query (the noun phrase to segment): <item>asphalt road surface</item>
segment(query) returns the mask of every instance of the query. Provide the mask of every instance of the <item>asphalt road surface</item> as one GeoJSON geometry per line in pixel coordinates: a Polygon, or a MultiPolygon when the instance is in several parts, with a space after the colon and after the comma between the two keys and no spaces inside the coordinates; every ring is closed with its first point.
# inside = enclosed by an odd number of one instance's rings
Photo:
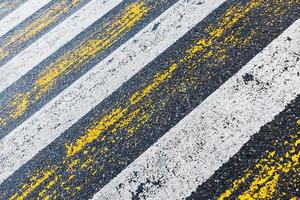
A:
{"type": "Polygon", "coordinates": [[[238,199],[245,200],[268,199],[286,199],[297,200],[300,194],[300,0],[95,0],[2,0],[0,4],[0,199],[6,200],[39,199],[168,199],[219,199],[238,199]]]}

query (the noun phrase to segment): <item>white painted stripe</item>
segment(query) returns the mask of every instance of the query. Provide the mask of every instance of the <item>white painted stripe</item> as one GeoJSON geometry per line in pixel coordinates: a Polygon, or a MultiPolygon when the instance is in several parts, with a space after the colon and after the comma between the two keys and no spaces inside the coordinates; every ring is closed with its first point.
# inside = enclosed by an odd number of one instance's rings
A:
{"type": "Polygon", "coordinates": [[[60,135],[64,131],[77,121],[100,102],[119,87],[137,72],[171,45],[206,16],[211,11],[221,4],[225,0],[213,0],[200,4],[201,0],[185,1],[187,0],[180,0],[171,7],[132,38],[83,76],[75,82],[26,121],[5,137],[0,142],[0,183],[26,162],[60,135]],[[160,24],[154,31],[153,28],[156,24],[160,24]]]}
{"type": "Polygon", "coordinates": [[[4,18],[0,21],[0,37],[2,36],[12,29],[28,17],[35,13],[37,11],[51,1],[52,0],[29,0],[22,5],[4,18]]]}
{"type": "Polygon", "coordinates": [[[39,39],[18,55],[1,67],[0,80],[0,92],[9,86],[34,67],[46,58],[52,54],[93,23],[104,15],[114,7],[119,4],[122,0],[93,0],[87,4],[75,13],[39,39]]]}
{"type": "Polygon", "coordinates": [[[284,109],[284,107],[300,93],[300,79],[299,75],[300,61],[296,61],[300,51],[300,20],[295,23],[245,66],[174,127],[95,195],[93,199],[131,199],[132,195],[136,193],[139,185],[143,184],[144,191],[139,195],[140,199],[181,199],[190,195],[192,191],[195,191],[197,186],[210,177],[215,171],[241,148],[249,139],[251,135],[259,131],[260,127],[272,120],[274,116],[284,109]],[[247,73],[253,74],[256,80],[245,84],[242,77],[247,73]],[[150,184],[153,182],[160,183],[160,187],[150,184]],[[286,41],[288,35],[293,41],[286,41]]]}

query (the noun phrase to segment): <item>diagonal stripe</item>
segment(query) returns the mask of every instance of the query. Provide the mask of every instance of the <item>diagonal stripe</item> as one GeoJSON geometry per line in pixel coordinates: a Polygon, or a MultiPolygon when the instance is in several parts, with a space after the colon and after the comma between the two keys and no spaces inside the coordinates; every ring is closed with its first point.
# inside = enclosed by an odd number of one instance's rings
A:
{"type": "Polygon", "coordinates": [[[32,43],[65,19],[70,15],[90,1],[91,0],[53,0],[31,16],[24,21],[19,25],[13,29],[8,33],[0,38],[0,65],[2,65],[10,59],[19,53],[32,43]]]}
{"type": "Polygon", "coordinates": [[[29,17],[40,9],[51,1],[52,0],[38,0],[40,1],[33,0],[29,0],[15,10],[0,21],[0,37],[7,33],[8,32],[24,20],[29,17]]]}
{"type": "Polygon", "coordinates": [[[68,42],[78,34],[104,15],[110,10],[122,1],[120,0],[113,0],[109,1],[105,0],[92,0],[82,8],[67,19],[54,28],[30,46],[7,63],[1,67],[0,80],[0,92],[1,92],[24,75],[33,68],[68,42]]]}
{"type": "MultiPolygon", "coordinates": [[[[225,83],[160,139],[114,179],[95,195],[94,199],[181,199],[189,195],[200,184],[207,179],[232,155],[262,126],[269,121],[300,93],[298,72],[300,63],[295,53],[300,51],[300,19],[287,30],[225,83]],[[253,79],[246,79],[247,75],[253,79]],[[293,40],[288,42],[287,37],[293,40]]],[[[220,188],[220,182],[213,178],[207,185],[207,189],[203,191],[202,196],[195,196],[195,199],[212,199],[211,196],[203,196],[207,194],[214,194],[214,188],[220,188]]],[[[222,178],[222,172],[218,174],[222,178]]],[[[232,173],[228,173],[229,178],[232,173]]],[[[233,165],[238,167],[241,165],[233,165]]]]}
{"type": "Polygon", "coordinates": [[[18,8],[21,5],[27,1],[28,0],[2,0],[0,3],[0,20],[11,12],[18,8]]]}
{"type": "Polygon", "coordinates": [[[104,19],[101,19],[67,44],[28,73],[11,86],[1,93],[0,104],[0,120],[2,120],[2,124],[0,124],[1,138],[21,123],[64,89],[74,82],[78,78],[94,66],[98,62],[107,56],[115,49],[134,35],[148,23],[177,1],[178,0],[165,0],[161,1],[147,0],[140,0],[138,1],[124,1],[108,13],[104,19]]]}
{"type": "Polygon", "coordinates": [[[199,25],[136,75],[69,129],[60,137],[38,154],[30,161],[1,184],[3,198],[32,198],[37,196],[58,195],[62,197],[70,196],[74,199],[89,197],[105,184],[157,140],[161,136],[192,110],[239,69],[265,46],[276,37],[298,17],[300,6],[298,1],[278,1],[255,0],[245,2],[233,1],[225,4],[207,19],[199,25]],[[267,34],[267,39],[263,36],[267,34]]]}
{"type": "Polygon", "coordinates": [[[0,159],[0,183],[29,160],[88,112],[138,71],[171,45],[182,36],[198,22],[202,20],[208,13],[223,2],[223,0],[215,0],[201,4],[201,0],[189,1],[181,0],[152,22],[135,36],[106,58],[68,88],[65,90],[12,132],[1,140],[0,147],[1,154],[0,159]]]}
{"type": "MultiPolygon", "coordinates": [[[[230,159],[228,163],[220,168],[209,180],[197,189],[197,192],[192,195],[189,199],[250,199],[291,199],[296,196],[300,195],[299,187],[300,183],[300,95],[291,104],[287,106],[283,112],[276,116],[274,120],[261,128],[259,132],[252,137],[234,157],[230,159]],[[214,184],[217,179],[218,184],[214,184]]],[[[298,70],[300,65],[298,61],[298,70]]]]}

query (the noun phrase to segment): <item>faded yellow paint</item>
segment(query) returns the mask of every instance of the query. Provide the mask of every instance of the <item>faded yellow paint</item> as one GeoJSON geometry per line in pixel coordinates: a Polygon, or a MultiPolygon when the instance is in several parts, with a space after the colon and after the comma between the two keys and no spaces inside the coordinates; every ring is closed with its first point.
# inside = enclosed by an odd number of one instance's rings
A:
{"type": "Polygon", "coordinates": [[[15,96],[15,97],[11,103],[11,106],[15,108],[13,112],[12,112],[10,116],[12,119],[16,119],[23,115],[23,114],[26,110],[29,102],[30,93],[28,92],[24,94],[19,94],[15,96]]]}
{"type": "Polygon", "coordinates": [[[75,169],[74,168],[80,161],[80,159],[74,159],[69,165],[67,171],[71,171],[75,169]]]}
{"type": "Polygon", "coordinates": [[[224,192],[218,197],[218,200],[224,200],[231,196],[233,193],[234,192],[247,180],[251,175],[252,177],[253,172],[248,169],[248,170],[245,171],[245,176],[241,177],[241,178],[234,181],[231,187],[231,188],[228,189],[224,192]]]}
{"type": "MultiPolygon", "coordinates": [[[[67,164],[68,162],[68,166],[72,168],[80,162],[78,160],[74,161],[67,159],[73,156],[80,151],[90,143],[99,138],[100,134],[105,130],[106,130],[113,125],[123,117],[124,117],[128,110],[131,104],[124,108],[120,108],[113,110],[110,114],[106,116],[90,129],[89,128],[85,135],[79,137],[74,144],[66,144],[66,160],[62,163],[67,164]]],[[[141,101],[143,97],[144,97],[157,87],[161,82],[171,77],[171,73],[176,69],[176,65],[173,65],[163,73],[157,75],[150,87],[148,86],[138,93],[135,93],[134,97],[141,101]]],[[[148,119],[146,113],[142,113],[141,117],[138,121],[140,126],[144,121],[148,119]]],[[[121,127],[125,125],[123,124],[128,124],[130,119],[134,119],[125,117],[124,121],[119,123],[121,127]]],[[[87,161],[81,165],[82,168],[87,167],[89,161],[87,161]]],[[[135,128],[131,127],[128,133],[132,135],[132,132],[135,128]]],[[[132,115],[135,116],[140,111],[134,111],[132,115]]],[[[35,182],[40,183],[40,180],[44,181],[44,177],[35,182]]],[[[135,100],[130,103],[135,104],[139,102],[135,100]]],[[[25,192],[23,196],[27,196],[29,192],[25,192]]],[[[54,176],[53,179],[57,179],[57,176],[54,176]]],[[[109,149],[104,150],[103,154],[109,149]]],[[[35,187],[29,187],[33,189],[35,187]]],[[[133,97],[129,99],[134,99],[133,97]]],[[[32,191],[31,189],[27,191],[32,191]]]]}
{"type": "Polygon", "coordinates": [[[87,132],[83,135],[78,138],[74,144],[66,144],[66,156],[69,157],[73,156],[80,151],[88,144],[92,142],[97,139],[104,130],[106,130],[113,125],[122,117],[126,114],[128,110],[126,109],[119,108],[114,110],[110,113],[110,114],[104,117],[93,127],[87,130],[87,132]]]}
{"type": "MultiPolygon", "coordinates": [[[[255,8],[260,6],[265,0],[258,0],[254,1],[250,1],[247,5],[243,6],[240,4],[238,4],[227,9],[218,22],[218,23],[212,25],[205,29],[208,33],[209,32],[208,36],[199,40],[198,41],[193,47],[188,50],[187,51],[187,55],[180,61],[183,62],[190,59],[204,50],[206,47],[211,46],[216,39],[221,37],[225,32],[226,30],[230,30],[230,28],[234,25],[243,17],[248,13],[255,8]]],[[[213,54],[211,51],[207,56],[207,58],[212,56],[213,54]]],[[[231,34],[227,37],[233,37],[235,36],[231,34]]],[[[227,41],[227,43],[233,41],[231,40],[232,41],[227,41]]]]}
{"type": "MultiPolygon", "coordinates": [[[[245,199],[250,199],[250,197],[253,199],[272,199],[273,195],[276,190],[278,181],[282,173],[286,174],[290,171],[295,168],[300,168],[299,164],[300,152],[298,152],[294,149],[298,146],[293,146],[291,150],[287,153],[291,156],[285,157],[281,157],[275,160],[263,159],[258,165],[261,169],[258,173],[257,171],[254,181],[250,184],[249,189],[242,194],[238,198],[242,200],[245,199]],[[283,164],[280,163],[283,162],[283,164]]],[[[295,144],[299,143],[300,139],[295,142],[295,144]]]]}
{"type": "Polygon", "coordinates": [[[5,50],[5,49],[0,47],[0,60],[1,60],[8,56],[9,54],[9,52],[5,50]]]}
{"type": "Polygon", "coordinates": [[[91,164],[95,161],[94,160],[90,158],[88,158],[80,167],[81,171],[82,170],[86,168],[91,164]]]}
{"type": "Polygon", "coordinates": [[[0,126],[5,126],[7,123],[5,119],[1,118],[0,119],[0,126]]]}
{"type": "Polygon", "coordinates": [[[133,105],[137,104],[140,101],[147,95],[162,83],[168,78],[170,78],[171,74],[174,72],[177,67],[177,64],[174,63],[163,73],[155,75],[154,80],[154,81],[143,89],[144,90],[138,91],[132,95],[129,99],[130,104],[133,105]]]}
{"type": "MultiPolygon", "coordinates": [[[[278,185],[279,180],[281,176],[290,172],[296,169],[300,169],[300,162],[299,164],[300,152],[296,150],[300,144],[300,139],[298,139],[300,132],[298,132],[293,138],[297,138],[293,143],[286,141],[282,144],[285,145],[286,152],[281,156],[277,155],[276,151],[269,152],[267,156],[256,162],[253,169],[249,170],[249,169],[246,170],[243,176],[234,181],[231,187],[224,191],[217,199],[222,200],[228,198],[236,191],[240,190],[246,180],[253,178],[252,182],[247,186],[247,190],[242,193],[237,199],[242,200],[268,199],[273,199],[278,185]]],[[[296,123],[298,126],[299,120],[297,120],[296,123]]]]}
{"type": "MultiPolygon", "coordinates": [[[[163,82],[168,78],[170,78],[172,73],[176,69],[177,65],[173,64],[171,67],[161,74],[157,74],[152,83],[145,87],[144,89],[133,94],[129,99],[130,104],[124,108],[120,108],[114,109],[111,113],[104,117],[95,125],[90,129],[88,129],[87,133],[79,137],[74,144],[66,144],[66,156],[69,157],[73,156],[77,153],[81,151],[85,146],[95,141],[99,137],[101,133],[109,128],[117,122],[128,113],[129,108],[133,105],[137,104],[139,102],[147,95],[156,88],[163,82]]],[[[132,116],[120,122],[118,126],[122,127],[126,124],[130,123],[130,119],[132,120],[139,110],[137,110],[131,113],[132,116]]]]}
{"type": "Polygon", "coordinates": [[[33,183],[29,184],[24,184],[22,187],[22,189],[20,194],[19,196],[19,192],[10,197],[9,200],[21,200],[25,199],[27,195],[35,189],[46,180],[54,173],[54,170],[46,170],[42,175],[42,177],[38,178],[35,176],[31,179],[34,180],[33,183]]]}
{"type": "MultiPolygon", "coordinates": [[[[53,86],[56,78],[73,70],[72,67],[79,67],[80,63],[82,66],[89,58],[97,56],[96,54],[112,45],[118,38],[136,24],[149,11],[142,0],[138,2],[130,4],[123,14],[111,25],[106,29],[107,33],[103,34],[102,38],[98,40],[91,40],[77,49],[73,52],[69,52],[55,63],[50,66],[49,70],[44,73],[36,82],[34,89],[37,99],[41,98],[43,94],[50,90],[53,86]]],[[[92,142],[98,138],[102,132],[114,124],[123,117],[128,110],[126,109],[119,108],[112,111],[111,114],[105,117],[86,132],[86,134],[78,138],[74,144],[66,145],[66,160],[62,162],[67,165],[70,170],[77,165],[81,163],[77,160],[69,161],[68,158],[73,156],[84,148],[88,144],[92,142]]],[[[81,169],[87,167],[93,160],[89,158],[81,165],[81,169]]],[[[22,196],[26,197],[35,187],[29,187],[28,191],[22,192],[22,196]]],[[[41,184],[44,180],[44,176],[36,181],[36,184],[41,184]]],[[[55,176],[53,178],[55,181],[61,177],[55,176]]],[[[15,199],[18,193],[11,197],[15,199]]],[[[104,149],[102,153],[104,153],[109,149],[104,149]]],[[[70,189],[67,185],[65,189],[70,189]]],[[[47,175],[47,171],[45,171],[45,175],[47,175]]],[[[79,186],[76,190],[80,190],[79,186]]],[[[27,185],[28,184],[24,184],[23,187],[27,185]]]]}
{"type": "Polygon", "coordinates": [[[71,2],[66,1],[68,0],[62,0],[62,1],[47,10],[44,14],[40,16],[27,26],[22,29],[14,34],[10,37],[9,38],[0,49],[0,60],[1,60],[7,57],[11,53],[5,48],[14,48],[12,47],[20,42],[26,42],[33,38],[41,32],[47,27],[58,20],[58,19],[69,11],[74,7],[78,5],[81,1],[82,0],[74,0],[71,2]]]}
{"type": "Polygon", "coordinates": [[[59,179],[61,176],[60,174],[59,176],[57,176],[47,184],[45,188],[40,192],[39,191],[38,198],[39,199],[49,199],[49,197],[50,196],[46,195],[47,189],[48,189],[55,185],[55,184],[59,179]]]}
{"type": "Polygon", "coordinates": [[[104,32],[99,39],[93,39],[89,40],[80,46],[76,49],[68,52],[63,56],[55,62],[50,65],[40,76],[36,82],[34,86],[34,90],[37,94],[38,99],[51,89],[55,84],[58,77],[64,76],[84,65],[90,59],[94,57],[105,49],[110,47],[120,36],[127,32],[142,19],[142,18],[149,10],[143,1],[140,1],[129,5],[121,16],[116,19],[113,23],[106,27],[104,32]]]}
{"type": "MultiPolygon", "coordinates": [[[[90,40],[77,49],[73,51],[68,52],[62,57],[54,63],[51,64],[40,76],[33,86],[33,91],[23,97],[21,93],[16,96],[21,99],[27,99],[29,96],[37,101],[46,93],[52,89],[55,85],[56,80],[64,75],[66,75],[75,70],[79,67],[85,64],[86,61],[104,49],[112,45],[113,41],[115,41],[125,29],[129,29],[140,20],[139,19],[149,10],[142,1],[136,3],[132,3],[118,19],[106,29],[108,31],[99,39],[90,40]]],[[[186,56],[180,60],[180,63],[189,60],[197,54],[198,54],[206,48],[212,45],[213,41],[221,37],[220,33],[224,33],[225,30],[229,30],[238,20],[256,6],[258,6],[265,0],[261,0],[257,1],[251,1],[248,5],[244,6],[238,5],[227,10],[225,14],[221,18],[217,24],[208,28],[207,29],[209,37],[203,38],[197,41],[190,49],[186,51],[186,56]]],[[[221,61],[225,59],[225,55],[220,56],[220,54],[225,54],[226,49],[220,49],[218,52],[212,51],[207,52],[203,59],[207,59],[213,57],[217,58],[221,61]]],[[[18,112],[17,114],[12,114],[16,119],[24,113],[29,105],[34,104],[34,100],[33,102],[27,103],[22,112],[18,112]]],[[[252,36],[256,32],[253,32],[252,36]]],[[[232,38],[231,41],[226,42],[232,42],[232,38]]]]}
{"type": "MultiPolygon", "coordinates": [[[[55,86],[57,79],[61,79],[65,76],[71,72],[76,70],[84,65],[90,59],[94,58],[97,54],[101,52],[105,49],[110,47],[120,37],[130,30],[135,25],[149,12],[149,9],[143,1],[139,1],[130,4],[126,8],[111,24],[107,24],[107,27],[104,28],[105,32],[100,35],[98,39],[92,39],[87,41],[80,46],[74,50],[66,52],[63,56],[53,63],[52,63],[41,73],[30,91],[23,93],[16,94],[13,101],[11,103],[11,113],[9,117],[15,120],[23,115],[28,108],[28,107],[32,105],[38,101],[48,92],[55,86]],[[20,106],[20,101],[22,103],[20,106]]],[[[74,0],[73,3],[79,3],[79,0],[76,1],[74,0]]],[[[6,125],[5,123],[1,123],[2,126],[6,125]]]]}
{"type": "MultiPolygon", "coordinates": [[[[139,127],[146,123],[150,117],[149,112],[145,112],[146,108],[152,108],[150,100],[146,97],[151,93],[158,90],[165,83],[170,80],[177,69],[181,67],[187,67],[187,71],[193,68],[188,68],[191,64],[193,58],[203,52],[205,57],[200,59],[203,61],[210,58],[215,57],[222,61],[227,54],[225,45],[231,42],[234,45],[239,45],[238,41],[244,42],[242,36],[235,32],[227,35],[232,37],[226,37],[221,41],[217,41],[222,38],[226,31],[228,30],[251,10],[259,6],[263,0],[254,0],[246,5],[237,5],[220,18],[218,22],[213,24],[207,29],[208,33],[206,36],[198,40],[188,50],[183,53],[183,58],[178,61],[173,63],[165,70],[155,75],[150,83],[134,93],[126,100],[122,103],[117,102],[114,108],[108,111],[100,120],[95,122],[87,129],[85,133],[81,135],[73,142],[65,144],[66,150],[66,155],[62,162],[56,165],[78,167],[82,170],[87,168],[93,175],[103,166],[97,162],[97,168],[92,167],[95,163],[93,157],[96,151],[101,153],[102,156],[107,156],[109,149],[105,146],[100,149],[88,146],[95,141],[104,141],[114,143],[118,140],[112,137],[108,138],[109,134],[113,135],[120,129],[125,130],[126,128],[129,137],[137,131],[139,127]],[[83,153],[79,160],[74,164],[75,155],[79,153],[83,153]],[[213,45],[218,50],[210,50],[213,45]]],[[[57,68],[57,71],[51,72],[48,78],[43,79],[37,86],[37,90],[43,91],[43,88],[52,87],[51,81],[57,77],[69,70],[69,68],[57,68]]],[[[185,84],[189,84],[189,80],[194,80],[187,75],[183,80],[183,84],[175,85],[175,87],[168,89],[170,93],[174,93],[180,89],[184,89],[185,84]]],[[[71,189],[64,177],[59,186],[67,191],[71,189]]],[[[95,54],[88,50],[82,51],[77,54],[83,57],[93,56],[95,54]]],[[[247,178],[247,177],[236,182],[236,187],[244,183],[247,178]]],[[[95,48],[99,45],[98,39],[89,44],[95,48]]],[[[276,181],[267,181],[269,187],[273,187],[276,181]]],[[[135,8],[131,10],[145,10],[140,8],[135,8]]],[[[109,162],[113,162],[115,158],[110,158],[109,162]]],[[[254,37],[256,33],[254,31],[251,37],[254,37]]],[[[234,190],[226,194],[229,196],[234,190]]],[[[101,41],[106,45],[110,43],[101,41]]],[[[52,168],[59,167],[54,164],[52,168]]],[[[116,23],[121,26],[122,22],[116,23]]],[[[253,175],[249,171],[249,176],[253,175]]],[[[51,179],[56,179],[57,175],[51,179]]],[[[66,59],[63,63],[68,62],[66,59]]],[[[123,20],[128,22],[126,19],[123,20]]],[[[63,65],[68,66],[68,64],[63,65]]]]}
{"type": "Polygon", "coordinates": [[[126,116],[126,118],[122,120],[117,124],[115,126],[111,131],[112,134],[113,132],[113,134],[117,132],[118,130],[123,128],[129,126],[129,125],[137,115],[140,111],[142,109],[137,109],[135,110],[126,116]]]}
{"type": "Polygon", "coordinates": [[[146,124],[146,123],[149,119],[150,117],[148,116],[150,115],[145,112],[140,112],[138,116],[137,114],[137,121],[134,125],[130,126],[128,126],[127,133],[128,137],[131,137],[142,125],[146,124]]]}

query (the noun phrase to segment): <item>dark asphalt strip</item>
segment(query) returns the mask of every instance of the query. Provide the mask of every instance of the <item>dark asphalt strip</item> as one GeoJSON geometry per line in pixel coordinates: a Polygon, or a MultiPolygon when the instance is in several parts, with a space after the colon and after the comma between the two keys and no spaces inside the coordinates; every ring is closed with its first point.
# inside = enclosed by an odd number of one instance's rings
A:
{"type": "Polygon", "coordinates": [[[160,1],[150,0],[129,0],[124,1],[68,43],[46,59],[9,87],[0,94],[0,122],[0,139],[6,135],[47,103],[63,90],[84,74],[126,41],[132,37],[154,19],[175,3],[178,0],[164,0],[160,1]]]}
{"type": "Polygon", "coordinates": [[[241,150],[219,169],[215,173],[208,181],[198,187],[197,190],[187,199],[242,199],[242,197],[250,199],[290,199],[297,196],[300,197],[300,165],[299,161],[300,155],[300,96],[299,96],[291,103],[278,115],[270,122],[261,128],[259,132],[252,137],[242,148],[241,150]]]}
{"type": "Polygon", "coordinates": [[[3,0],[1,1],[0,2],[0,20],[2,19],[12,12],[27,1],[29,0],[3,0]]]}
{"type": "Polygon", "coordinates": [[[10,31],[0,38],[0,67],[12,58],[45,34],[57,25],[90,1],[91,0],[53,0],[36,12],[10,31]]]}
{"type": "Polygon", "coordinates": [[[47,147],[0,185],[1,199],[33,198],[49,196],[62,198],[87,199],[100,189],[148,148],[160,137],[190,112],[221,85],[298,18],[300,14],[300,1],[240,0],[242,1],[228,1],[220,7],[177,42],[91,111],[47,147]]]}

